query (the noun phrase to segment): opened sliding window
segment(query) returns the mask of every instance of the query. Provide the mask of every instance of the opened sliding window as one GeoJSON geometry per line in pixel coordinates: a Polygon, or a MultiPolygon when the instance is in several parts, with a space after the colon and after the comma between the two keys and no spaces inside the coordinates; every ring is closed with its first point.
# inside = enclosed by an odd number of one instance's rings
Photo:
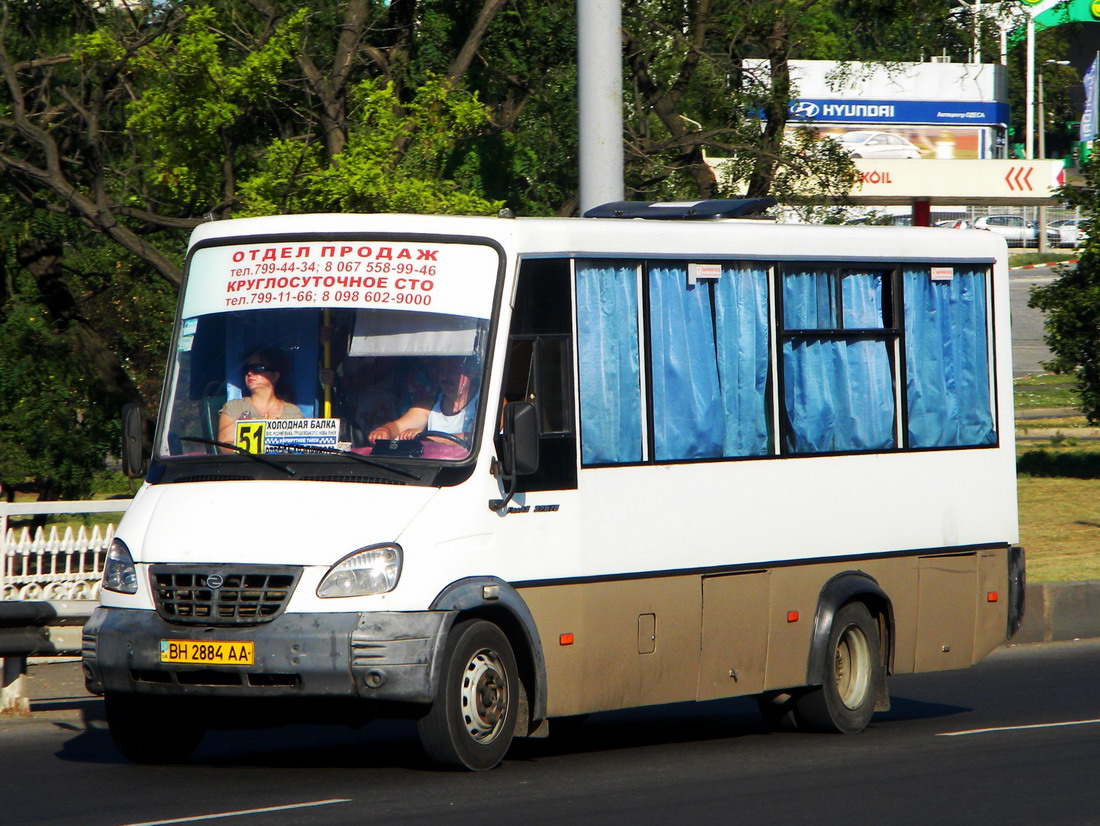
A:
{"type": "Polygon", "coordinates": [[[825,267],[787,268],[781,273],[782,313],[782,370],[784,417],[784,450],[791,454],[878,451],[898,448],[896,394],[894,369],[897,334],[892,322],[892,272],[825,267]]]}

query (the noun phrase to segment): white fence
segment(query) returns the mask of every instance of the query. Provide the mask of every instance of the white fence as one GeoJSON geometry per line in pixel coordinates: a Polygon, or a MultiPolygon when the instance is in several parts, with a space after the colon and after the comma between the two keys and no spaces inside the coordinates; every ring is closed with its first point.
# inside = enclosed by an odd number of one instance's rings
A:
{"type": "Polygon", "coordinates": [[[114,535],[114,525],[58,529],[55,525],[32,533],[27,528],[9,529],[9,516],[105,513],[122,513],[128,507],[130,500],[116,500],[77,502],[38,502],[11,504],[0,502],[0,600],[97,600],[104,558],[114,535]]]}

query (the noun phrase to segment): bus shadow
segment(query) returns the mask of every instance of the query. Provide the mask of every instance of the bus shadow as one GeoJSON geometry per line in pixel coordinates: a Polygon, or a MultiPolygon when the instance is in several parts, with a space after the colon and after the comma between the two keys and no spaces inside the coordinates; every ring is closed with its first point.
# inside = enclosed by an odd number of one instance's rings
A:
{"type": "MultiPolygon", "coordinates": [[[[275,728],[209,731],[194,756],[182,764],[195,767],[340,768],[434,771],[423,755],[416,736],[415,723],[407,720],[377,720],[361,729],[327,725],[292,725],[275,728]]],[[[775,732],[761,717],[752,696],[732,699],[667,705],[598,713],[586,717],[551,720],[549,738],[516,738],[507,759],[517,761],[645,747],[728,740],[732,742],[758,736],[807,736],[799,732],[775,732]]],[[[115,748],[101,716],[92,712],[83,730],[66,742],[56,756],[60,759],[79,763],[122,764],[129,762],[115,748]]],[[[950,717],[972,710],[967,707],[892,696],[890,711],[876,713],[874,724],[950,717]]]]}
{"type": "MultiPolygon", "coordinates": [[[[380,721],[361,729],[327,725],[295,725],[257,729],[221,729],[207,732],[193,756],[174,765],[195,768],[220,768],[224,767],[286,769],[304,768],[393,769],[429,769],[417,740],[414,727],[407,723],[380,721]]],[[[117,750],[106,726],[85,730],[66,741],[56,755],[59,760],[90,764],[132,764],[117,750]]]]}
{"type": "Polygon", "coordinates": [[[973,711],[970,707],[942,703],[930,702],[902,697],[891,696],[891,707],[889,711],[881,712],[875,715],[874,720],[883,722],[923,720],[949,717],[973,711]]]}

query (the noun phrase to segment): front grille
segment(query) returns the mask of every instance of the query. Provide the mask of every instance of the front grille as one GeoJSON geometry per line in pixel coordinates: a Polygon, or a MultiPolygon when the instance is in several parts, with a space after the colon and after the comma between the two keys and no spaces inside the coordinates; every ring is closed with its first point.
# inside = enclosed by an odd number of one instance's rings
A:
{"type": "Polygon", "coordinates": [[[270,621],[283,611],[297,583],[302,569],[292,566],[270,566],[259,568],[248,566],[211,566],[155,565],[151,569],[151,579],[156,609],[159,615],[168,622],[191,625],[230,626],[252,625],[270,621]]]}

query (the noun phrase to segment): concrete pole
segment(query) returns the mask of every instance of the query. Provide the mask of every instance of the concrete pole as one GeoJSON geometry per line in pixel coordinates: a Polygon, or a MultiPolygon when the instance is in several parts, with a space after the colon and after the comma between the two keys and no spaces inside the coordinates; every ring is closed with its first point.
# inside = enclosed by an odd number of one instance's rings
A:
{"type": "Polygon", "coordinates": [[[25,717],[30,716],[30,702],[27,692],[26,678],[27,668],[26,658],[11,656],[0,658],[0,715],[25,717]]]}
{"type": "Polygon", "coordinates": [[[1025,107],[1026,119],[1025,130],[1025,158],[1029,160],[1034,158],[1035,109],[1035,30],[1034,19],[1029,15],[1027,20],[1026,39],[1026,64],[1025,107]]]}
{"type": "Polygon", "coordinates": [[[975,0],[974,4],[973,35],[973,46],[971,58],[971,62],[979,65],[982,61],[981,32],[981,26],[983,11],[981,0],[975,0]]]}
{"type": "Polygon", "coordinates": [[[581,213],[600,204],[624,199],[622,63],[621,12],[620,0],[577,0],[578,56],[578,103],[579,205],[581,213]]]}

